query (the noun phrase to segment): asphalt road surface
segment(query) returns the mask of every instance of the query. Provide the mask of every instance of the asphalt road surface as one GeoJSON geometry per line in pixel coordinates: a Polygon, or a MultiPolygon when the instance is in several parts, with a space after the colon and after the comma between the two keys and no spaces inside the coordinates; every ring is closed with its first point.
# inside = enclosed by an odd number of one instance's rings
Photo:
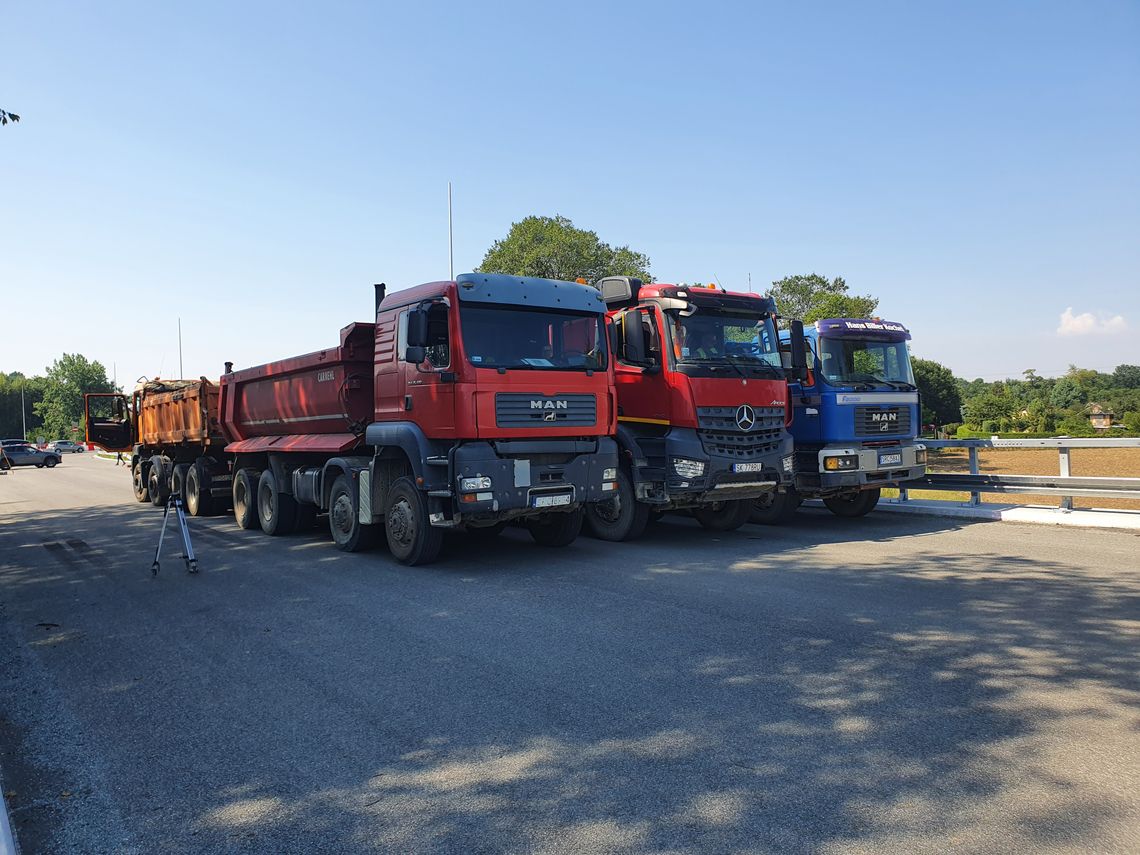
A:
{"type": "Polygon", "coordinates": [[[543,549],[519,529],[487,545],[456,535],[436,566],[402,568],[382,553],[342,555],[319,532],[277,539],[238,530],[228,516],[190,522],[202,572],[188,576],[172,547],[157,579],[149,570],[162,512],[132,500],[127,471],[90,455],[73,455],[54,470],[20,470],[0,477],[0,758],[12,821],[25,853],[618,852],[1137,852],[1140,846],[1140,539],[1132,533],[882,515],[852,522],[809,511],[790,527],[713,535],[686,518],[668,516],[636,544],[611,545],[583,538],[564,550],[543,549]]]}

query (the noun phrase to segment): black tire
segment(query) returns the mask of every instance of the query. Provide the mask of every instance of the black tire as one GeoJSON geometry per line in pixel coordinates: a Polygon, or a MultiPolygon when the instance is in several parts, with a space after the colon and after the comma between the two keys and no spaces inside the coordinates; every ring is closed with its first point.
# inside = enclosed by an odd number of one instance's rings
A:
{"type": "Polygon", "coordinates": [[[823,499],[825,506],[833,513],[838,516],[848,518],[855,518],[864,516],[872,510],[878,503],[881,492],[880,487],[869,490],[861,491],[855,495],[827,497],[823,499]]]}
{"type": "Polygon", "coordinates": [[[173,469],[171,473],[171,494],[179,498],[185,509],[187,497],[186,490],[187,476],[190,469],[190,464],[178,464],[173,469]]]}
{"type": "Polygon", "coordinates": [[[136,461],[132,468],[132,474],[133,490],[136,501],[141,503],[148,502],[150,498],[147,474],[144,474],[142,461],[136,461]]]}
{"type": "Polygon", "coordinates": [[[394,558],[402,564],[413,566],[431,563],[438,557],[443,543],[443,529],[430,526],[426,497],[407,476],[396,479],[389,490],[385,510],[384,529],[389,548],[394,558]]]}
{"type": "Polygon", "coordinates": [[[713,531],[726,532],[733,531],[739,528],[747,522],[752,511],[753,500],[731,500],[709,504],[694,509],[693,514],[702,527],[713,531]]]}
{"type": "Polygon", "coordinates": [[[465,530],[467,535],[477,540],[491,540],[497,538],[506,528],[509,523],[504,521],[488,526],[474,527],[470,527],[465,530]]]}
{"type": "Polygon", "coordinates": [[[546,519],[531,521],[526,525],[534,541],[540,545],[548,547],[564,547],[573,542],[581,531],[586,512],[581,507],[570,512],[547,514],[546,519]]]}
{"type": "Polygon", "coordinates": [[[165,506],[170,495],[170,489],[169,478],[162,463],[152,459],[148,477],[148,487],[151,503],[157,507],[165,506]]]}
{"type": "Polygon", "coordinates": [[[750,516],[750,521],[757,524],[774,525],[790,522],[794,517],[796,511],[803,501],[793,489],[783,493],[771,491],[753,500],[750,516]]]}
{"type": "Polygon", "coordinates": [[[586,505],[584,527],[587,533],[599,539],[612,542],[622,542],[636,539],[643,534],[649,522],[650,507],[644,503],[636,501],[632,481],[624,469],[619,469],[617,473],[617,488],[610,500],[586,505]]]}
{"type": "Polygon", "coordinates": [[[378,537],[378,526],[370,525],[363,525],[359,522],[357,505],[347,477],[341,474],[334,480],[329,497],[329,528],[333,540],[338,549],[348,552],[364,551],[374,546],[378,537]]]}
{"type": "Polygon", "coordinates": [[[267,535],[278,536],[289,534],[295,529],[297,504],[293,496],[285,494],[279,490],[276,477],[271,469],[266,469],[261,473],[258,484],[257,503],[258,515],[261,528],[267,535]]]}
{"type": "Polygon", "coordinates": [[[44,467],[44,463],[38,463],[34,464],[35,468],[42,468],[44,467]]]}
{"type": "Polygon", "coordinates": [[[259,478],[260,473],[255,469],[243,468],[234,473],[232,486],[233,508],[235,519],[239,527],[246,530],[251,530],[259,527],[260,522],[257,510],[257,498],[259,478]]]}
{"type": "Polygon", "coordinates": [[[210,492],[210,475],[200,460],[189,468],[186,478],[185,497],[184,501],[187,512],[193,516],[207,516],[213,513],[214,507],[213,498],[210,492]]]}

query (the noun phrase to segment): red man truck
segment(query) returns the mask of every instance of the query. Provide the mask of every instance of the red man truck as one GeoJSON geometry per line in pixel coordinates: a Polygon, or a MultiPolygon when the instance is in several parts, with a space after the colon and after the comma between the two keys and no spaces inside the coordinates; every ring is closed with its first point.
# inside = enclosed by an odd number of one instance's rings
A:
{"type": "MultiPolygon", "coordinates": [[[[587,503],[600,501],[616,488],[615,403],[603,301],[597,290],[577,283],[487,274],[464,274],[452,281],[434,282],[389,294],[377,285],[375,323],[353,323],[343,329],[338,347],[238,371],[227,369],[220,382],[219,423],[226,438],[224,467],[232,477],[232,504],[238,525],[282,535],[326,514],[334,543],[346,552],[364,549],[383,532],[394,558],[405,564],[425,564],[437,557],[445,529],[495,534],[511,520],[524,523],[537,543],[562,547],[578,536],[587,503]]],[[[88,440],[111,450],[128,450],[137,435],[124,398],[117,403],[124,416],[99,418],[90,409],[99,396],[89,396],[88,440]]],[[[135,457],[164,472],[163,449],[135,448],[135,457]]]]}
{"type": "Polygon", "coordinates": [[[645,284],[631,277],[607,277],[595,284],[607,305],[614,337],[618,423],[617,436],[621,457],[615,493],[587,508],[587,525],[595,536],[616,542],[640,536],[653,512],[687,509],[708,529],[733,530],[747,521],[755,498],[792,484],[794,465],[787,380],[805,372],[801,324],[793,322],[792,335],[802,341],[784,364],[779,345],[774,302],[756,294],[668,284],[645,284]]]}

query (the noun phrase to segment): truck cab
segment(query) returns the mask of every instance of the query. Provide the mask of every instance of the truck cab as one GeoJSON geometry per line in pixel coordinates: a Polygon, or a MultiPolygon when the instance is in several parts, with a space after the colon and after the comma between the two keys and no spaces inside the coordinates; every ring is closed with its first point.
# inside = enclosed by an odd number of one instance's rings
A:
{"type": "Polygon", "coordinates": [[[389,294],[378,293],[374,355],[374,414],[364,431],[364,443],[376,453],[369,465],[375,515],[384,521],[393,554],[419,564],[418,555],[438,551],[439,530],[450,528],[481,534],[495,533],[511,521],[522,521],[539,544],[562,546],[578,536],[586,503],[600,501],[615,488],[617,448],[613,438],[616,414],[610,349],[605,327],[605,307],[597,290],[578,283],[492,274],[464,274],[451,281],[429,283],[389,294]],[[401,476],[409,480],[418,495],[405,495],[393,504],[390,489],[401,476]]]}
{"type": "Polygon", "coordinates": [[[794,464],[786,369],[781,357],[773,301],[759,295],[680,285],[646,284],[632,277],[608,277],[595,284],[606,303],[615,352],[614,366],[617,401],[617,437],[621,458],[615,494],[587,508],[587,524],[595,536],[616,542],[640,536],[652,514],[688,509],[705,528],[726,531],[747,522],[754,498],[790,486],[794,464]]]}
{"type": "MultiPolygon", "coordinates": [[[[834,514],[850,517],[863,516],[876,506],[882,487],[894,487],[925,475],[926,448],[917,442],[920,408],[907,343],[912,337],[903,324],[875,319],[821,319],[805,329],[803,346],[811,368],[806,378],[789,386],[795,413],[792,428],[796,451],[796,475],[794,489],[758,501],[753,517],[756,522],[777,522],[787,518],[804,498],[820,498],[834,514]]],[[[788,333],[781,334],[784,347],[793,347],[788,333]]]]}

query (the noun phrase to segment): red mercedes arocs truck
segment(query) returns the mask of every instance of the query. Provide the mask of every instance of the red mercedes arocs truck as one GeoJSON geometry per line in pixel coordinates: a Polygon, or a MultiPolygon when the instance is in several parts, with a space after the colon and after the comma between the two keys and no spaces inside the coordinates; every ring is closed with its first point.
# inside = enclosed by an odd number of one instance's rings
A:
{"type": "Polygon", "coordinates": [[[661,284],[647,285],[631,277],[606,277],[595,284],[610,310],[609,319],[614,335],[618,420],[617,437],[621,458],[615,492],[587,508],[587,526],[595,536],[612,541],[630,540],[643,532],[652,513],[688,509],[704,527],[724,531],[735,529],[748,521],[755,498],[792,485],[794,462],[787,378],[805,372],[801,324],[793,321],[791,334],[802,342],[785,366],[779,346],[775,306],[770,297],[708,288],[661,284]]]}
{"type": "MultiPolygon", "coordinates": [[[[488,274],[464,274],[452,281],[434,282],[389,294],[377,285],[375,323],[352,323],[341,331],[340,346],[256,367],[227,372],[221,377],[218,410],[237,524],[282,535],[326,513],[334,544],[346,551],[364,549],[383,532],[394,558],[405,564],[425,564],[437,557],[445,529],[495,534],[511,520],[524,523],[537,543],[562,547],[578,536],[587,503],[600,501],[616,488],[616,410],[603,300],[596,289],[576,283],[488,274]]],[[[132,418],[88,418],[88,440],[111,450],[127,450],[134,439],[132,418]]],[[[145,447],[135,454],[165,468],[145,447]]]]}

